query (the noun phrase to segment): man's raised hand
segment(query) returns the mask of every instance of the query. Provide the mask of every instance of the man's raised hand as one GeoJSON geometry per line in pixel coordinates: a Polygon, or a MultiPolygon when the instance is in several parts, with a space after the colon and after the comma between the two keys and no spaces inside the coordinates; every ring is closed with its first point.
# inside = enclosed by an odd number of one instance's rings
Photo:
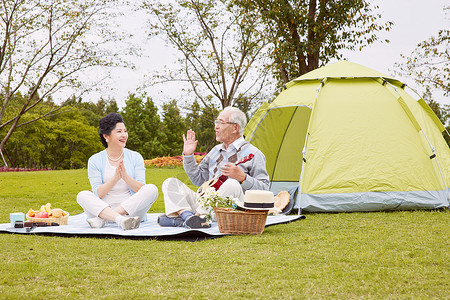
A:
{"type": "Polygon", "coordinates": [[[183,142],[184,140],[183,153],[185,155],[192,155],[196,149],[197,143],[199,141],[195,140],[195,133],[193,130],[189,129],[187,132],[186,137],[183,133],[183,142]]]}

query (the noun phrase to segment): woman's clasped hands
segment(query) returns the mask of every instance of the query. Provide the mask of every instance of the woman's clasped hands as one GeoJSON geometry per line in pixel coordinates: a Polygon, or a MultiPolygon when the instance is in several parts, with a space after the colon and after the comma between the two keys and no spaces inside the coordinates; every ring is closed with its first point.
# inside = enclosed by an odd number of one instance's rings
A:
{"type": "Polygon", "coordinates": [[[126,178],[128,175],[126,171],[125,165],[123,160],[121,160],[118,165],[115,172],[115,176],[117,180],[121,179],[126,180],[126,178]]]}

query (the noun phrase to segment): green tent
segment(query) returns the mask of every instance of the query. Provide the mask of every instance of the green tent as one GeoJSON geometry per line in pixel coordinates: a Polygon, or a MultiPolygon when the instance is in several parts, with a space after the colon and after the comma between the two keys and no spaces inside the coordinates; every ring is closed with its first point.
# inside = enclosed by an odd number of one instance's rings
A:
{"type": "Polygon", "coordinates": [[[270,103],[266,103],[258,110],[245,129],[246,139],[260,149],[265,155],[273,193],[298,187],[294,207],[311,212],[339,212],[397,210],[444,207],[449,205],[450,185],[450,150],[442,135],[445,128],[423,99],[416,100],[405,91],[405,85],[393,78],[355,63],[341,61],[312,71],[286,84],[286,88],[270,103]]]}

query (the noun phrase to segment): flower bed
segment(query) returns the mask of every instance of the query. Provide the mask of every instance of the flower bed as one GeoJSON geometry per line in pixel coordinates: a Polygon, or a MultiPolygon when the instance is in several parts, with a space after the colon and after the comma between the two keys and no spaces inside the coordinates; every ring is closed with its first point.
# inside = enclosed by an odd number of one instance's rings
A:
{"type": "MultiPolygon", "coordinates": [[[[149,160],[145,160],[144,162],[146,167],[170,167],[172,168],[178,166],[182,166],[183,164],[183,157],[181,156],[165,156],[163,157],[159,157],[149,160]]],[[[198,164],[202,159],[203,159],[206,154],[207,153],[194,153],[194,156],[198,164]]]]}
{"type": "Polygon", "coordinates": [[[51,169],[44,168],[44,169],[26,168],[16,168],[0,167],[0,172],[18,172],[35,171],[50,171],[51,169]]]}

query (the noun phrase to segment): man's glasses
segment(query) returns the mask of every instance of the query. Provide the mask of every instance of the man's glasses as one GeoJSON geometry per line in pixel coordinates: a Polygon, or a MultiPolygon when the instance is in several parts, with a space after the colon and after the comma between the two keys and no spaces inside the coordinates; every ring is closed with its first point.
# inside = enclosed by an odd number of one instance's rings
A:
{"type": "Polygon", "coordinates": [[[220,120],[215,120],[214,123],[216,126],[223,126],[225,124],[236,124],[238,123],[232,122],[227,122],[220,120]]]}

